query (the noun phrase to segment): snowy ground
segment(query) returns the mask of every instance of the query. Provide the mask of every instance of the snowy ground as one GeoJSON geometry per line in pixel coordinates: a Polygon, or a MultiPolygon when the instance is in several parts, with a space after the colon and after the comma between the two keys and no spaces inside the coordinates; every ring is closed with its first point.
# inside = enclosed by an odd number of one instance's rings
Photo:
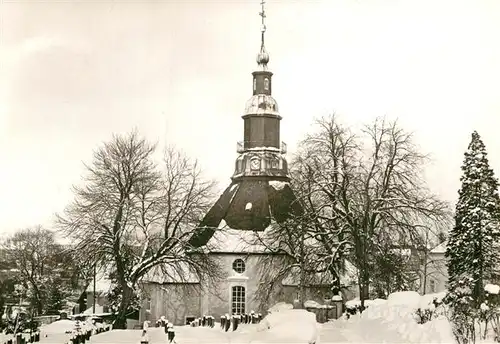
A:
{"type": "MultiPolygon", "coordinates": [[[[258,324],[240,324],[236,331],[229,330],[228,332],[223,331],[218,323],[212,328],[183,326],[175,327],[175,340],[178,344],[207,343],[205,344],[218,343],[303,343],[310,343],[317,342],[317,338],[318,332],[314,314],[303,310],[288,310],[284,312],[271,314],[258,324]]],[[[141,330],[115,330],[90,337],[92,344],[131,343],[139,343],[141,339],[141,330]]],[[[153,344],[158,343],[167,343],[166,336],[162,328],[150,328],[148,332],[149,343],[153,344]]]]}
{"type": "MultiPolygon", "coordinates": [[[[416,323],[415,309],[433,309],[432,301],[435,297],[440,298],[443,294],[433,294],[421,296],[414,292],[392,293],[387,300],[373,300],[365,312],[353,316],[348,319],[343,318],[320,325],[316,323],[314,314],[303,310],[294,310],[284,304],[274,308],[273,312],[264,318],[260,324],[240,324],[236,331],[224,332],[216,322],[215,328],[182,326],[175,327],[175,340],[177,344],[198,343],[230,343],[234,344],[253,343],[314,343],[318,344],[337,343],[454,343],[451,327],[445,316],[436,312],[437,316],[433,320],[423,324],[416,323]]],[[[114,330],[91,336],[91,344],[129,343],[140,344],[142,330],[114,330]]],[[[72,328],[72,322],[67,320],[54,323],[43,328],[41,342],[46,343],[63,344],[69,339],[69,335],[64,334],[64,330],[72,328]]],[[[149,344],[164,343],[168,341],[162,328],[149,328],[148,334],[149,344]]]]}

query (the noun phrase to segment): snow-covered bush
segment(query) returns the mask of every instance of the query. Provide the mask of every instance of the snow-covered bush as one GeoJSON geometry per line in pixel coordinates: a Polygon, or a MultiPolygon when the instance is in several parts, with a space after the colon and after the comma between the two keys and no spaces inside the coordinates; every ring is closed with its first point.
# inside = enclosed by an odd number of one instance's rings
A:
{"type": "MultiPolygon", "coordinates": [[[[345,306],[344,317],[348,318],[351,316],[361,313],[361,302],[359,299],[356,299],[345,302],[345,306]]],[[[380,303],[380,301],[386,301],[382,299],[376,299],[374,300],[365,300],[364,304],[365,308],[365,310],[372,305],[380,303]]]]}
{"type": "Polygon", "coordinates": [[[475,343],[476,337],[476,326],[479,315],[479,310],[474,307],[475,302],[472,296],[471,290],[469,286],[471,282],[467,279],[461,279],[457,284],[453,292],[449,292],[444,299],[445,304],[449,306],[451,311],[449,317],[449,319],[452,325],[453,333],[458,344],[475,343]]]}
{"type": "Polygon", "coordinates": [[[493,336],[496,342],[500,339],[500,295],[499,297],[500,288],[498,285],[492,284],[487,284],[484,288],[486,292],[486,298],[484,302],[480,305],[479,314],[479,329],[480,335],[482,339],[486,339],[489,334],[489,326],[491,323],[491,328],[493,332],[493,336]]]}
{"type": "Polygon", "coordinates": [[[434,298],[441,299],[441,294],[420,295],[415,292],[408,291],[389,294],[387,301],[380,299],[369,302],[369,306],[362,314],[354,316],[347,320],[343,319],[322,324],[321,339],[322,343],[396,343],[454,343],[452,330],[449,321],[436,309],[434,319],[423,324],[418,324],[415,313],[418,308],[425,309],[434,298]]]}
{"type": "Polygon", "coordinates": [[[418,324],[423,324],[432,320],[444,314],[444,310],[443,297],[446,295],[442,294],[432,294],[423,296],[424,300],[420,306],[415,312],[415,316],[418,324]],[[428,301],[425,299],[431,299],[428,301]]]}

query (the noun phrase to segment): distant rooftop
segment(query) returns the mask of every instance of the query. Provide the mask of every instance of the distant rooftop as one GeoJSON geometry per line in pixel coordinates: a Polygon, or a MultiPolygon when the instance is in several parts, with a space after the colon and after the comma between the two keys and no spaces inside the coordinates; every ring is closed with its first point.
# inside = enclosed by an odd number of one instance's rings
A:
{"type": "Polygon", "coordinates": [[[430,253],[437,254],[444,254],[446,252],[447,242],[448,241],[444,241],[444,242],[440,244],[430,251],[430,253]]]}

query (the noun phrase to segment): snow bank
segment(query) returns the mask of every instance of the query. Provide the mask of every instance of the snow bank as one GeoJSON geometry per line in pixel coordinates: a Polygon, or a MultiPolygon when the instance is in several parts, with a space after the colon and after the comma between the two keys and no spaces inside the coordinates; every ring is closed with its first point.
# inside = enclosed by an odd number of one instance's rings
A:
{"type": "MultiPolygon", "coordinates": [[[[362,306],[361,305],[361,301],[358,299],[360,298],[355,298],[355,299],[347,301],[345,304],[347,308],[354,308],[362,306]]],[[[365,300],[365,307],[369,307],[372,305],[383,303],[386,303],[387,301],[388,300],[380,299],[376,299],[372,300],[365,300]]]]}
{"type": "Polygon", "coordinates": [[[279,302],[273,306],[267,311],[270,313],[278,312],[282,311],[291,310],[293,309],[293,306],[294,305],[283,302],[279,302]]]}
{"type": "Polygon", "coordinates": [[[406,291],[404,292],[398,292],[390,294],[387,301],[389,307],[402,306],[408,307],[415,310],[419,307],[420,303],[421,296],[417,292],[411,291],[406,291]]]}
{"type": "Polygon", "coordinates": [[[257,327],[257,333],[252,337],[252,342],[273,343],[315,343],[318,338],[318,327],[316,321],[316,314],[300,309],[282,310],[278,312],[272,313],[266,316],[257,327]]]}
{"type": "Polygon", "coordinates": [[[58,320],[47,325],[41,327],[40,329],[44,334],[59,333],[65,333],[71,331],[71,332],[75,329],[76,323],[76,321],[65,319],[61,320],[58,320]]]}
{"type": "Polygon", "coordinates": [[[369,302],[369,307],[361,314],[357,314],[347,319],[341,319],[324,324],[320,336],[321,342],[345,342],[368,343],[382,342],[389,343],[451,343],[455,342],[450,324],[444,316],[440,315],[435,319],[423,324],[418,324],[415,312],[418,308],[432,309],[434,298],[442,297],[444,293],[421,296],[415,292],[400,292],[389,295],[387,301],[380,300],[369,302]]]}
{"type": "Polygon", "coordinates": [[[304,307],[309,308],[318,308],[322,307],[322,305],[315,301],[311,300],[308,300],[304,302],[304,307]]]}

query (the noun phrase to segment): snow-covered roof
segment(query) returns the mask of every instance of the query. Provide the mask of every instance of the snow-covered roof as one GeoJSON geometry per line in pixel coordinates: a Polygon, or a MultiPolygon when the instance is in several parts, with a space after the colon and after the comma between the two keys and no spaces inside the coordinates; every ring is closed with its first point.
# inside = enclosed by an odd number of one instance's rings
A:
{"type": "Polygon", "coordinates": [[[265,236],[265,232],[258,232],[233,229],[227,227],[225,228],[216,230],[214,234],[207,243],[207,247],[210,252],[218,253],[222,252],[227,253],[261,253],[266,251],[266,246],[263,242],[265,236]]]}
{"type": "MultiPolygon", "coordinates": [[[[240,249],[243,242],[244,246],[252,245],[255,241],[252,234],[246,235],[242,239],[240,233],[230,229],[237,229],[251,233],[254,231],[263,232],[274,222],[283,223],[293,215],[302,214],[302,209],[295,196],[288,182],[284,181],[265,181],[245,179],[234,183],[225,190],[219,199],[204,217],[194,235],[190,240],[190,244],[197,248],[207,245],[213,235],[218,236],[212,241],[228,240],[233,244],[237,241],[236,249],[230,249],[229,253],[240,249]],[[225,226],[226,222],[230,228],[219,231],[215,230],[225,226]],[[224,220],[224,226],[220,225],[224,220]],[[227,230],[227,234],[221,233],[227,230]]],[[[219,247],[218,251],[228,251],[219,247]]]]}
{"type": "Polygon", "coordinates": [[[265,114],[269,115],[270,114],[279,116],[278,105],[276,101],[272,96],[264,94],[258,94],[253,96],[246,102],[245,109],[245,115],[252,114],[265,114]]]}
{"type": "Polygon", "coordinates": [[[142,282],[146,282],[163,284],[174,283],[200,283],[198,276],[190,269],[187,263],[178,263],[174,265],[164,265],[160,266],[158,265],[154,267],[142,278],[142,282]]]}
{"type": "MultiPolygon", "coordinates": [[[[110,291],[112,284],[111,280],[106,277],[106,273],[104,272],[98,272],[95,277],[96,282],[96,286],[95,291],[98,293],[106,293],[110,291]]],[[[94,281],[92,280],[87,287],[86,292],[93,292],[93,287],[94,281]]]]}
{"type": "Polygon", "coordinates": [[[444,254],[446,252],[447,242],[446,240],[445,242],[444,242],[440,244],[430,251],[431,254],[444,254]]]}
{"type": "Polygon", "coordinates": [[[82,314],[84,315],[101,314],[105,314],[104,309],[104,307],[100,305],[96,305],[95,307],[95,311],[94,313],[93,306],[85,310],[82,314]]]}

